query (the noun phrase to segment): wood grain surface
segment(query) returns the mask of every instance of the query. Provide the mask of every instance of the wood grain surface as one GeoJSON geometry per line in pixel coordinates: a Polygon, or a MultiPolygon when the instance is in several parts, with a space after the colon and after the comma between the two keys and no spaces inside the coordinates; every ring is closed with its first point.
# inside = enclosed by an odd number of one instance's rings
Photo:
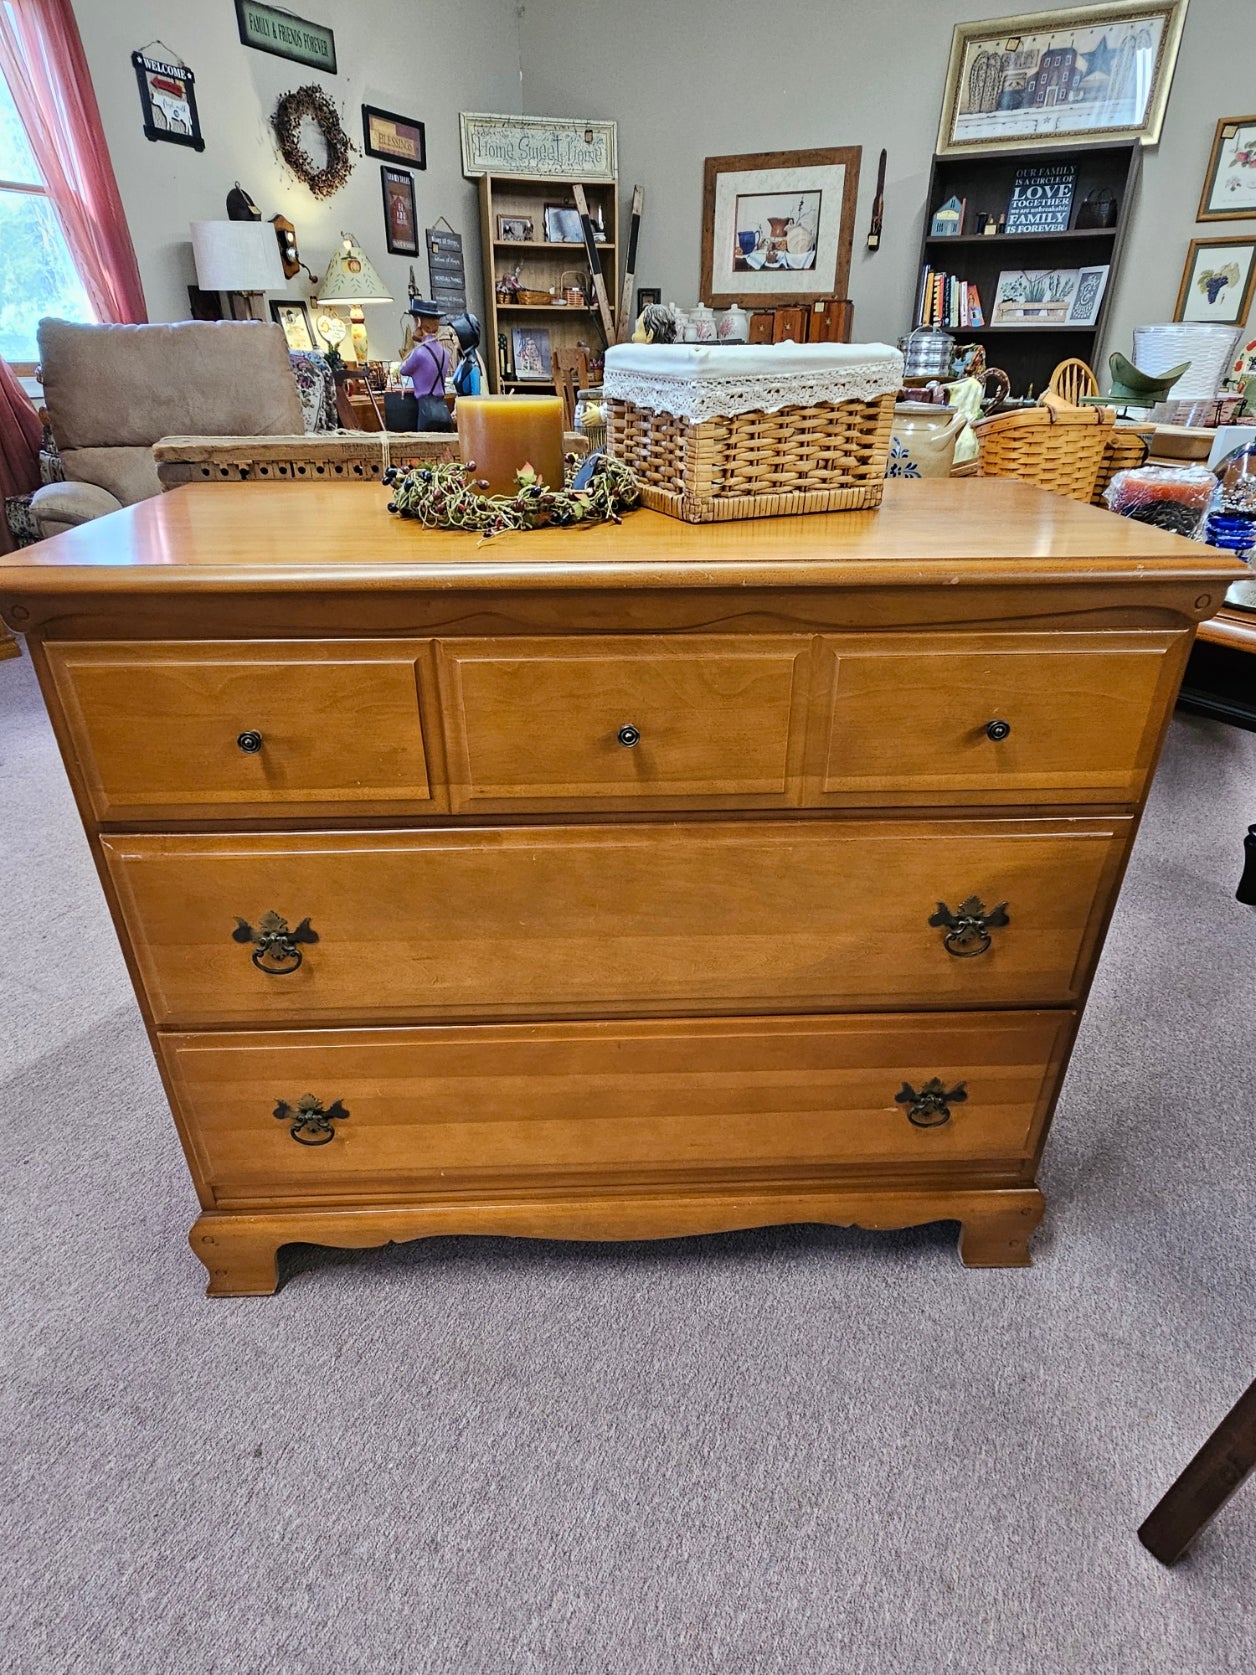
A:
{"type": "Polygon", "coordinates": [[[1116,821],[772,822],[487,828],[405,833],[223,836],[108,835],[101,841],[156,1020],[165,1027],[231,1024],[675,1013],[702,1011],[1071,1005],[1082,991],[1131,823],[1116,821]],[[262,973],[231,934],[239,916],[254,924],[268,910],[295,924],[308,917],[320,940],[290,975],[262,973]],[[1010,922],[977,958],[947,954],[943,930],[928,924],[940,901],[954,908],[973,894],[991,908],[1006,901],[1010,922]]]}

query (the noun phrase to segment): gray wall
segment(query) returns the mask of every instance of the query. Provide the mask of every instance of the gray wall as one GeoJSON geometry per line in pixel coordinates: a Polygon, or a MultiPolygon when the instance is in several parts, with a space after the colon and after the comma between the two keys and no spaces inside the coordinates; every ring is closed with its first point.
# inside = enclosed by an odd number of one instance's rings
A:
{"type": "MultiPolygon", "coordinates": [[[[342,229],[355,233],[399,303],[366,310],[374,348],[394,353],[400,341],[399,315],[405,305],[408,259],[387,255],[378,158],[360,156],[347,187],[320,204],[279,158],[269,120],[279,96],[309,81],[324,87],[338,106],[349,138],[360,144],[362,102],[425,120],[429,166],[416,177],[420,228],[444,215],[464,237],[470,286],[478,297],[480,260],[476,190],[460,173],[459,109],[520,110],[519,43],[515,8],[501,0],[460,0],[456,6],[432,6],[429,0],[284,0],[287,8],[335,29],[340,73],[333,77],[240,45],[232,0],[77,0],[76,10],[153,320],[187,317],[187,283],[195,281],[188,226],[192,219],[225,219],[225,196],[238,178],[266,218],[281,212],[295,224],[304,260],[320,277],[342,229]],[[131,53],[159,37],[194,70],[205,152],[145,139],[131,53]]],[[[308,297],[313,287],[302,273],[277,294],[308,297]]],[[[416,264],[420,285],[429,289],[425,251],[416,264]]]]}
{"type": "MultiPolygon", "coordinates": [[[[1052,7],[994,0],[731,0],[709,7],[677,5],[675,1],[527,0],[521,24],[525,109],[537,113],[591,114],[618,119],[621,187],[643,184],[646,204],[638,267],[639,283],[662,285],[666,297],[686,305],[697,298],[704,156],[842,144],[864,147],[850,287],[857,339],[894,339],[909,327],[931,154],[934,147],[953,23],[1052,7]],[[884,236],[876,254],[865,249],[879,150],[889,149],[884,236]]],[[[1109,346],[1129,350],[1134,324],[1171,319],[1189,240],[1239,230],[1256,234],[1256,221],[1195,225],[1195,215],[1216,119],[1256,109],[1256,5],[1250,0],[1191,0],[1161,144],[1145,154],[1142,186],[1109,319],[1109,346]]]]}

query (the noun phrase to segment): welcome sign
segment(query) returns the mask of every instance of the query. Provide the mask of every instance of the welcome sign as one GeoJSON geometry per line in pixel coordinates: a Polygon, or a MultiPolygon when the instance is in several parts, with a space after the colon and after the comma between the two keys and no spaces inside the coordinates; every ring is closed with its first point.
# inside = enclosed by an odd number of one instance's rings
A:
{"type": "Polygon", "coordinates": [[[255,0],[236,0],[237,21],[242,44],[333,74],[337,69],[334,35],[330,28],[304,20],[278,7],[255,0]]]}

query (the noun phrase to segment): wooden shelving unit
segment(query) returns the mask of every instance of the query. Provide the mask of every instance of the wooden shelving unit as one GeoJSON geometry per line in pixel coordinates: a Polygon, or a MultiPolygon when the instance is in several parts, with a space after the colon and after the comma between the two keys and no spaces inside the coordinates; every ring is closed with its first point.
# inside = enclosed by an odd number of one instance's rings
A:
{"type": "MultiPolygon", "coordinates": [[[[497,300],[497,281],[522,263],[521,280],[529,289],[547,291],[558,286],[561,275],[578,270],[592,304],[588,262],[583,243],[559,243],[539,238],[524,241],[504,240],[497,237],[498,216],[528,217],[537,231],[543,229],[545,206],[574,207],[573,182],[540,177],[496,177],[487,175],[480,178],[481,244],[486,257],[484,354],[493,393],[515,390],[553,391],[551,380],[515,377],[512,331],[535,326],[549,331],[551,350],[587,345],[591,354],[600,356],[606,344],[596,306],[502,304],[497,300]],[[504,333],[511,371],[503,374],[499,351],[499,339],[504,333]]],[[[592,218],[600,219],[608,237],[597,246],[609,296],[614,308],[618,285],[618,188],[615,182],[582,182],[592,218]]]]}
{"type": "Polygon", "coordinates": [[[1141,168],[1141,146],[1135,142],[1073,149],[1024,148],[977,155],[934,157],[916,279],[924,265],[960,275],[977,286],[985,319],[992,317],[999,274],[1008,269],[1109,266],[1108,280],[1096,322],[1091,326],[1048,325],[947,328],[962,342],[992,342],[987,360],[1007,372],[1014,395],[1041,394],[1059,360],[1076,356],[1094,366],[1115,284],[1141,168]],[[984,235],[970,232],[936,238],[929,233],[934,212],[952,195],[966,200],[966,225],[973,225],[978,213],[1006,214],[1017,169],[1032,163],[1073,162],[1078,168],[1068,231],[1058,233],[984,235]],[[1117,199],[1116,222],[1108,229],[1076,228],[1076,217],[1087,195],[1107,188],[1117,199]]]}

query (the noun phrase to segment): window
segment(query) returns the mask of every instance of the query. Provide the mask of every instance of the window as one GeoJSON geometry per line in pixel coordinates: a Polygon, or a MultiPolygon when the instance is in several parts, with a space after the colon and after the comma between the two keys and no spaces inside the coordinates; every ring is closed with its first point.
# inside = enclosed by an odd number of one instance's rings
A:
{"type": "Polygon", "coordinates": [[[75,270],[58,217],[51,205],[8,85],[0,73],[0,354],[21,373],[32,372],[37,353],[36,332],[38,320],[47,314],[78,321],[92,321],[97,317],[75,270]]]}

